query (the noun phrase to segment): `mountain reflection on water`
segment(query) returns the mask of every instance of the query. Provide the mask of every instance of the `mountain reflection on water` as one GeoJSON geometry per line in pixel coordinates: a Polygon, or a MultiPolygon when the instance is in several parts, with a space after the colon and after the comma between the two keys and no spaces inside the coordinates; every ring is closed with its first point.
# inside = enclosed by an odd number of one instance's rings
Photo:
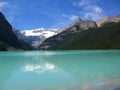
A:
{"type": "Polygon", "coordinates": [[[0,52],[0,72],[1,70],[0,77],[0,90],[112,90],[116,89],[120,87],[120,69],[119,71],[120,65],[120,51],[113,50],[109,51],[104,51],[100,50],[102,51],[42,51],[22,52],[0,52]]]}

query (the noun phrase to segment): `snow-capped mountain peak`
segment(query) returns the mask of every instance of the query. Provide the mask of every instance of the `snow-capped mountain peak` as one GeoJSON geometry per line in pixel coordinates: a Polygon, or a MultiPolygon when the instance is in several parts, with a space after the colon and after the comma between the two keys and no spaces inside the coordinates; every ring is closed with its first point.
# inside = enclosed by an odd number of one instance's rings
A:
{"type": "Polygon", "coordinates": [[[37,28],[39,29],[25,30],[24,30],[20,32],[19,30],[14,29],[13,31],[15,32],[19,39],[21,39],[26,42],[36,47],[40,45],[44,40],[57,34],[61,32],[62,30],[63,29],[55,28],[46,28],[48,29],[44,28],[37,28]]]}
{"type": "Polygon", "coordinates": [[[55,35],[60,32],[60,29],[58,28],[44,29],[46,28],[37,28],[39,29],[28,30],[24,30],[20,32],[22,33],[26,36],[28,37],[31,36],[41,36],[41,35],[45,37],[46,38],[48,38],[54,35],[55,35]]]}

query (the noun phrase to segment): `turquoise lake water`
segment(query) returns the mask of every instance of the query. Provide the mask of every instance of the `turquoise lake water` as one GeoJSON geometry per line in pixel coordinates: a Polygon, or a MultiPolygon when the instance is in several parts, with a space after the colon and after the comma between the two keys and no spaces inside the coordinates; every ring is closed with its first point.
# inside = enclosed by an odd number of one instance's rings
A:
{"type": "Polygon", "coordinates": [[[120,88],[120,51],[118,50],[110,50],[106,51],[102,50],[98,51],[86,51],[82,50],[84,51],[35,51],[15,52],[0,52],[0,90],[118,90],[115,88],[120,88]]]}

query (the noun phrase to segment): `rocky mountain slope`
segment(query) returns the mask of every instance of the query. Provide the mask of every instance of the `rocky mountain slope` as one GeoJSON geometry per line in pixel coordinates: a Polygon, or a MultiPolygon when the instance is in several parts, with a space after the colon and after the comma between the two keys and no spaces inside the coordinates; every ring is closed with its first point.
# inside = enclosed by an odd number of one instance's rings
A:
{"type": "Polygon", "coordinates": [[[61,43],[64,42],[66,40],[68,40],[71,36],[73,34],[86,30],[90,28],[97,28],[97,26],[95,22],[93,21],[86,21],[79,18],[78,19],[67,27],[60,33],[50,38],[49,38],[42,43],[39,48],[40,49],[55,49],[59,47],[59,45],[63,44],[61,43]]]}
{"type": "Polygon", "coordinates": [[[106,16],[102,19],[97,21],[96,23],[98,27],[102,27],[103,24],[112,22],[116,22],[120,21],[120,15],[117,15],[117,16],[110,18],[112,17],[106,16]]]}
{"type": "Polygon", "coordinates": [[[77,49],[75,50],[82,49],[119,49],[120,47],[119,38],[120,40],[120,21],[120,15],[113,17],[112,18],[107,16],[101,20],[97,21],[98,22],[85,20],[79,18],[71,24],[63,29],[48,29],[42,28],[31,30],[25,30],[20,32],[20,31],[13,28],[12,27],[6,19],[2,13],[0,13],[0,50],[31,50],[35,49],[30,45],[32,45],[38,49],[43,50],[70,50],[77,49]]]}
{"type": "Polygon", "coordinates": [[[115,17],[114,17],[111,19],[108,17],[105,18],[99,23],[93,21],[85,21],[79,18],[73,23],[67,27],[64,31],[59,34],[49,38],[42,43],[39,48],[41,50],[64,50],[85,49],[118,49],[120,48],[120,44],[119,41],[117,42],[118,39],[120,39],[120,22],[119,24],[120,19],[119,15],[115,17]],[[99,24],[99,27],[97,27],[98,25],[99,24]]]}
{"type": "Polygon", "coordinates": [[[23,41],[18,39],[16,35],[14,33],[12,29],[12,27],[1,12],[0,13],[0,50],[30,50],[34,48],[23,41]]]}

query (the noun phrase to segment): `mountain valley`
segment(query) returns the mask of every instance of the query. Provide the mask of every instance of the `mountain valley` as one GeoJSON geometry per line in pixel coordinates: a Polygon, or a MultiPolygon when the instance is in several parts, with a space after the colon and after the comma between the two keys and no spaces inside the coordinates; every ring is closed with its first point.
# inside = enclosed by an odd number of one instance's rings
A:
{"type": "Polygon", "coordinates": [[[95,21],[88,20],[84,20],[80,18],[79,18],[69,25],[64,28],[41,28],[29,30],[24,30],[20,31],[15,28],[13,28],[5,18],[3,14],[1,12],[0,15],[0,49],[1,51],[12,50],[53,50],[76,50],[87,49],[85,50],[92,49],[120,49],[120,21],[120,15],[118,15],[114,17],[105,16],[104,18],[95,22],[95,21]]]}

